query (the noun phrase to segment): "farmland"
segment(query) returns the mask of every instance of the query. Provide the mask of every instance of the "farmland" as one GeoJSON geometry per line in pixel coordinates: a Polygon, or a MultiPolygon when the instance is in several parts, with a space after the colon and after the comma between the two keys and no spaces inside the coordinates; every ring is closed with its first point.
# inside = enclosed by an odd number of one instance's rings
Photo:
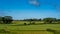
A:
{"type": "Polygon", "coordinates": [[[53,34],[53,32],[46,31],[46,29],[50,29],[58,31],[60,31],[60,24],[40,24],[44,22],[39,23],[41,22],[39,21],[35,21],[36,23],[36,25],[24,25],[24,23],[28,23],[27,24],[30,22],[26,21],[13,21],[13,24],[0,24],[0,30],[3,29],[1,30],[6,30],[10,32],[3,32],[5,33],[1,32],[1,34],[10,34],[8,33],[13,34],[13,33],[16,34],[53,34]]]}

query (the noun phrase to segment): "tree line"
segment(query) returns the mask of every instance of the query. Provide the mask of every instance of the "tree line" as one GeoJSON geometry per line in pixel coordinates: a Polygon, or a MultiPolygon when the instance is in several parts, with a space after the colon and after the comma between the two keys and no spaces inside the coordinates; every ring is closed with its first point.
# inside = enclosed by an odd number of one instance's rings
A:
{"type": "Polygon", "coordinates": [[[29,22],[36,21],[42,21],[46,24],[47,23],[60,23],[60,19],[54,18],[45,18],[41,19],[42,18],[38,19],[25,19],[21,21],[31,21],[29,22]]]}
{"type": "MultiPolygon", "coordinates": [[[[29,21],[31,23],[33,21],[42,21],[46,24],[47,23],[51,24],[49,23],[56,23],[54,22],[60,23],[60,19],[54,18],[46,18],[40,19],[42,18],[38,19],[34,19],[36,18],[32,19],[28,19],[18,20],[21,21],[29,21]]],[[[9,24],[13,22],[11,21],[14,21],[12,17],[13,16],[3,16],[5,17],[0,17],[0,24],[9,24]]]]}

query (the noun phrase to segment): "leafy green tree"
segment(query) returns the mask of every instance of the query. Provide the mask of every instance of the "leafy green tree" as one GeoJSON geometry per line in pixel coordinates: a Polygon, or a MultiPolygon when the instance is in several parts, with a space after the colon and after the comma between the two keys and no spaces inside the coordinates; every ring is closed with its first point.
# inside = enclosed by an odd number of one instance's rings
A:
{"type": "Polygon", "coordinates": [[[45,18],[43,19],[44,23],[51,23],[56,21],[56,18],[45,18]]]}
{"type": "Polygon", "coordinates": [[[0,23],[2,23],[2,17],[0,17],[0,23]]]}
{"type": "Polygon", "coordinates": [[[2,18],[3,23],[8,24],[12,23],[13,20],[11,16],[6,16],[2,18]]]}
{"type": "Polygon", "coordinates": [[[38,21],[43,21],[40,19],[38,19],[38,21]]]}
{"type": "Polygon", "coordinates": [[[60,19],[57,19],[57,23],[60,23],[60,19]]]}
{"type": "Polygon", "coordinates": [[[60,21],[60,19],[57,19],[57,21],[60,21]]]}

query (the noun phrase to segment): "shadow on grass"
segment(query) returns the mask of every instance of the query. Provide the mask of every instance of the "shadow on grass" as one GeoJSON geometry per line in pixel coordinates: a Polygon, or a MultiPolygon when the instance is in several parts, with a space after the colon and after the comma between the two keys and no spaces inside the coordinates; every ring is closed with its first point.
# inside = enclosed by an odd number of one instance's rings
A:
{"type": "Polygon", "coordinates": [[[10,25],[13,26],[29,26],[27,25],[22,24],[19,24],[15,25],[10,25]]]}
{"type": "Polygon", "coordinates": [[[45,31],[53,32],[55,34],[60,34],[60,29],[59,31],[57,30],[48,29],[45,31]]]}
{"type": "Polygon", "coordinates": [[[43,25],[43,23],[40,23],[36,24],[20,24],[10,25],[13,26],[24,26],[35,25],[43,25]]]}
{"type": "Polygon", "coordinates": [[[60,34],[60,29],[59,31],[55,31],[54,34],[60,34]]]}

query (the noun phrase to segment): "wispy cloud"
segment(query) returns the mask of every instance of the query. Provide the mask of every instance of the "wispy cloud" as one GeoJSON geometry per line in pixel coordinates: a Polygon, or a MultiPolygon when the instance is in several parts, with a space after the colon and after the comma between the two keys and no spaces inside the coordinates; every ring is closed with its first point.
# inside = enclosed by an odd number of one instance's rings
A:
{"type": "Polygon", "coordinates": [[[39,0],[29,0],[29,4],[36,6],[39,6],[41,4],[37,1],[39,0]]]}

